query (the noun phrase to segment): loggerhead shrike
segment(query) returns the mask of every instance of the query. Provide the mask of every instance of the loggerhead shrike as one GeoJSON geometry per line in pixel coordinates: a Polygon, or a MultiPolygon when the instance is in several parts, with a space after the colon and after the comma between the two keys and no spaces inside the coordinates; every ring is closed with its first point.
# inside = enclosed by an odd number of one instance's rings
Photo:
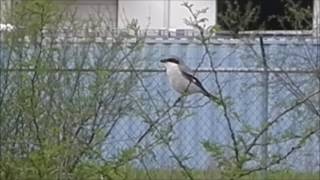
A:
{"type": "Polygon", "coordinates": [[[210,98],[215,102],[219,104],[220,101],[219,98],[211,94],[205,89],[201,83],[193,74],[194,74],[190,68],[186,66],[184,62],[180,59],[179,58],[171,57],[172,58],[163,59],[159,61],[164,64],[166,68],[166,73],[168,77],[170,83],[174,90],[175,90],[181,94],[186,94],[201,93],[206,96],[210,98]]]}

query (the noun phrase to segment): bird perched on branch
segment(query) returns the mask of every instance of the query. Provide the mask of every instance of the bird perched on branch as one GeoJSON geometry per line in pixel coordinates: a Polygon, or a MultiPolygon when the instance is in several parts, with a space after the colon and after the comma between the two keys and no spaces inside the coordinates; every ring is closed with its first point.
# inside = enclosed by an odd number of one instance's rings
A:
{"type": "Polygon", "coordinates": [[[179,93],[183,95],[185,95],[197,93],[201,93],[206,96],[208,97],[219,105],[220,103],[221,105],[221,100],[217,97],[208,92],[203,86],[199,80],[195,77],[193,71],[180,59],[175,57],[171,57],[169,58],[160,60],[160,62],[164,64],[166,69],[166,73],[168,77],[170,84],[173,88],[175,90],[179,93]]]}

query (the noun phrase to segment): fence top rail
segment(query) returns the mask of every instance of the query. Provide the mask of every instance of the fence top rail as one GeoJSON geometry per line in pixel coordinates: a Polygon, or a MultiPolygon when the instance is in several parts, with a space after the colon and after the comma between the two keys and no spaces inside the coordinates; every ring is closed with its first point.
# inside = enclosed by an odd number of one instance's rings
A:
{"type": "MultiPolygon", "coordinates": [[[[305,74],[320,74],[320,69],[298,69],[294,68],[286,69],[275,68],[264,70],[266,69],[260,68],[214,68],[216,69],[208,68],[200,68],[196,70],[196,71],[200,73],[209,73],[213,72],[224,73],[266,73],[264,72],[273,73],[284,73],[305,74]]],[[[165,69],[159,69],[153,68],[155,69],[147,68],[95,68],[50,68],[46,69],[41,69],[41,71],[54,72],[96,72],[100,71],[121,72],[133,72],[150,73],[165,72],[165,69]]],[[[0,72],[33,72],[37,70],[34,68],[0,68],[0,72]]]]}

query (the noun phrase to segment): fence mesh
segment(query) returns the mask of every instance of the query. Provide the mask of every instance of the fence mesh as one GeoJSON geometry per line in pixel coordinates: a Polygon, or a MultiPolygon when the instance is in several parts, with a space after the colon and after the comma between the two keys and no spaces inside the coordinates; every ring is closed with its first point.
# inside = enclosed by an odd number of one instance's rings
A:
{"type": "MultiPolygon", "coordinates": [[[[59,50],[51,54],[47,52],[41,54],[45,60],[35,62],[27,47],[23,47],[20,56],[8,51],[1,53],[1,160],[5,161],[9,153],[17,160],[44,148],[44,153],[54,145],[58,146],[66,142],[66,149],[75,152],[62,158],[66,164],[77,166],[83,162],[96,162],[118,168],[125,166],[125,174],[137,179],[144,177],[164,179],[176,179],[185,177],[199,179],[211,179],[227,168],[233,168],[232,164],[242,161],[241,168],[244,174],[264,170],[266,166],[269,174],[279,171],[296,172],[299,177],[298,171],[316,178],[320,167],[319,127],[320,102],[319,88],[320,84],[319,73],[319,44],[296,41],[290,42],[286,45],[276,44],[277,40],[270,40],[265,44],[268,63],[267,72],[262,67],[262,60],[258,43],[216,43],[212,45],[214,60],[213,66],[207,58],[197,70],[196,75],[208,90],[219,97],[219,89],[226,107],[216,104],[199,94],[182,97],[181,101],[176,101],[180,96],[171,89],[164,71],[159,64],[159,58],[171,54],[181,57],[193,68],[198,67],[203,49],[199,44],[175,41],[163,43],[146,42],[142,50],[129,56],[119,56],[102,49],[109,47],[102,43],[88,45],[82,44],[64,44],[58,45],[59,50]],[[268,71],[268,82],[264,77],[268,71]],[[38,63],[39,67],[34,67],[34,63],[38,63]]],[[[59,155],[54,154],[49,157],[50,161],[59,155]]]]}

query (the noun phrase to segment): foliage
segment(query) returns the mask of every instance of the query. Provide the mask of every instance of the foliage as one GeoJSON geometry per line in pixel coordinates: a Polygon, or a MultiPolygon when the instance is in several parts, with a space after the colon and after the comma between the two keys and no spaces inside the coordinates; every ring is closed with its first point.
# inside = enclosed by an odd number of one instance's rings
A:
{"type": "MultiPolygon", "coordinates": [[[[136,157],[134,149],[130,150],[124,150],[122,155],[115,159],[105,159],[103,148],[116,124],[124,118],[133,118],[135,114],[132,107],[133,99],[136,89],[137,77],[131,73],[119,73],[112,69],[124,67],[128,64],[127,57],[141,49],[144,36],[137,37],[139,27],[136,21],[129,22],[123,33],[119,34],[111,29],[106,28],[110,22],[106,19],[102,25],[103,18],[90,19],[90,25],[84,20],[76,19],[68,8],[58,6],[49,0],[33,0],[20,2],[8,16],[10,20],[17,29],[7,34],[3,39],[4,49],[2,49],[5,58],[1,63],[1,68],[6,68],[0,75],[0,126],[1,130],[0,163],[0,179],[97,179],[101,177],[110,177],[121,176],[124,170],[119,170],[136,157]],[[111,40],[102,39],[98,43],[96,39],[97,35],[91,33],[92,31],[108,32],[111,40]]],[[[130,64],[138,64],[138,57],[131,59],[130,64]]]]}
{"type": "Polygon", "coordinates": [[[312,28],[312,20],[313,14],[311,8],[312,7],[306,7],[308,8],[301,7],[302,2],[295,2],[292,0],[282,0],[283,4],[284,2],[285,9],[284,16],[280,17],[271,17],[269,18],[274,18],[278,20],[283,27],[291,26],[295,30],[313,29],[312,28]]]}
{"type": "MultiPolygon", "coordinates": [[[[272,168],[281,163],[311,141],[308,141],[320,131],[317,125],[316,119],[320,117],[319,109],[315,108],[317,101],[315,99],[320,93],[316,86],[310,87],[312,90],[307,89],[303,90],[298,87],[287,73],[284,77],[279,75],[275,75],[279,82],[286,82],[290,81],[293,84],[280,83],[277,85],[288,89],[292,96],[296,98],[288,102],[285,106],[279,107],[280,109],[275,116],[268,118],[266,123],[261,123],[260,126],[253,128],[232,108],[232,103],[227,103],[231,100],[224,96],[225,93],[221,87],[222,82],[219,75],[215,69],[215,48],[212,42],[214,34],[206,29],[205,20],[199,18],[206,10],[194,10],[192,4],[184,3],[184,5],[190,13],[191,17],[185,21],[189,25],[199,32],[199,40],[204,50],[202,57],[199,62],[199,66],[206,60],[210,62],[212,72],[218,95],[221,100],[221,109],[227,125],[227,130],[229,134],[230,144],[221,144],[210,139],[203,141],[202,146],[214,160],[216,162],[218,171],[223,179],[237,179],[249,177],[252,174],[272,168]],[[304,105],[308,111],[307,116],[299,116],[298,119],[309,118],[313,119],[313,125],[307,124],[302,126],[298,132],[288,134],[285,130],[282,136],[278,135],[270,135],[266,141],[262,141],[262,137],[269,131],[280,126],[282,121],[291,120],[282,118],[297,111],[304,105]],[[263,147],[281,143],[286,144],[290,144],[290,148],[283,148],[286,150],[279,152],[268,151],[269,160],[262,158],[259,150],[263,147]],[[304,93],[305,90],[310,93],[304,93]]],[[[235,34],[249,27],[251,23],[255,23],[259,12],[258,8],[251,8],[252,4],[249,2],[246,9],[242,11],[236,0],[233,5],[230,1],[227,1],[227,10],[224,15],[220,17],[225,24],[235,34]]],[[[298,16],[304,18],[309,16],[307,10],[297,11],[299,5],[294,5],[291,0],[287,5],[289,11],[284,18],[296,26],[301,26],[305,22],[296,17],[300,12],[305,16],[298,16]]],[[[261,57],[257,51],[250,47],[256,56],[257,63],[266,56],[261,57]]],[[[260,36],[260,47],[262,52],[264,52],[264,47],[263,38],[260,36]]],[[[271,69],[267,63],[265,69],[271,69]]],[[[309,63],[312,59],[307,58],[309,63]]]]}
{"type": "MultiPolygon", "coordinates": [[[[206,172],[191,169],[188,165],[189,155],[178,154],[173,146],[176,135],[174,130],[176,125],[191,115],[182,96],[171,105],[169,99],[157,91],[151,91],[144,77],[136,68],[144,67],[145,63],[140,55],[144,44],[144,37],[136,20],[131,20],[123,31],[114,30],[111,22],[100,14],[82,20],[75,17],[75,12],[65,7],[59,7],[49,0],[30,0],[19,3],[8,17],[17,29],[6,34],[3,40],[5,58],[1,61],[0,84],[0,179],[151,179],[156,178],[187,179],[210,179],[215,176],[224,179],[254,179],[259,176],[260,171],[274,167],[305,146],[318,130],[311,121],[307,121],[297,133],[286,131],[268,140],[269,145],[290,142],[295,143],[283,152],[272,152],[267,162],[263,162],[258,150],[264,145],[260,143],[262,135],[271,129],[280,126],[284,116],[297,109],[296,113],[300,116],[307,109],[314,113],[310,118],[319,118],[313,99],[320,92],[298,93],[297,85],[285,84],[282,88],[288,88],[295,96],[280,108],[275,117],[271,117],[267,123],[255,128],[247,122],[232,108],[233,100],[226,96],[219,75],[214,66],[214,48],[211,42],[219,28],[215,26],[207,26],[207,19],[200,16],[208,9],[194,10],[191,4],[183,3],[192,15],[184,21],[200,33],[197,39],[205,51],[197,68],[208,59],[213,73],[213,81],[217,89],[216,107],[221,111],[229,136],[230,143],[222,144],[212,139],[204,140],[201,145],[217,164],[217,168],[206,172]],[[164,148],[176,164],[177,169],[167,170],[150,169],[143,160],[155,156],[158,148],[164,148]],[[136,134],[130,135],[130,142],[123,147],[117,147],[124,142],[118,139],[114,140],[113,135],[119,133],[116,125],[133,121],[139,123],[144,128],[135,130],[136,134]],[[132,71],[120,71],[127,68],[132,71]],[[235,125],[241,126],[236,130],[235,125]],[[139,169],[135,166],[138,161],[139,169]]],[[[228,8],[225,15],[219,15],[234,34],[249,28],[256,20],[259,9],[248,2],[245,13],[240,10],[239,4],[226,1],[228,8]]],[[[313,179],[315,174],[299,174],[287,172],[277,172],[269,176],[275,179],[289,179],[293,176],[313,179]]],[[[285,78],[276,76],[282,81],[291,82],[288,74],[285,78]]],[[[288,16],[300,14],[295,10],[288,12],[288,16]]],[[[304,24],[302,19],[296,26],[304,24]]],[[[259,62],[261,57],[255,57],[259,62]]]]}
{"type": "MultiPolygon", "coordinates": [[[[236,0],[237,1],[232,1],[226,0],[228,1],[224,1],[226,8],[227,9],[223,12],[218,14],[219,21],[219,25],[225,28],[225,30],[229,30],[235,36],[237,36],[238,32],[241,31],[247,30],[251,30],[252,27],[256,27],[257,25],[258,16],[260,12],[260,7],[256,6],[254,6],[252,2],[250,1],[249,0],[244,9],[241,8],[239,2],[236,0]]],[[[264,25],[260,25],[261,28],[264,25]]]]}
{"type": "Polygon", "coordinates": [[[264,19],[258,17],[267,12],[262,12],[262,7],[253,4],[260,4],[253,1],[245,1],[247,2],[237,0],[233,1],[227,1],[221,2],[221,7],[222,9],[218,15],[218,23],[222,30],[226,30],[231,32],[233,36],[237,37],[240,31],[253,30],[263,30],[271,24],[276,24],[280,28],[294,30],[308,30],[312,29],[312,17],[313,15],[311,7],[303,7],[304,1],[281,0],[280,4],[284,6],[284,12],[276,15],[270,15],[264,19]]]}

